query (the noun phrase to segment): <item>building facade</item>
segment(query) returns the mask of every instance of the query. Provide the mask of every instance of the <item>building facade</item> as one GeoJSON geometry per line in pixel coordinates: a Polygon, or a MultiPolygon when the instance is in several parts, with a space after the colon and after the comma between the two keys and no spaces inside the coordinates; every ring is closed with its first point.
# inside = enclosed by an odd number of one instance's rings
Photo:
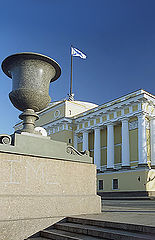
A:
{"type": "MultiPolygon", "coordinates": [[[[143,90],[139,90],[99,106],[94,104],[77,101],[69,101],[65,100],[60,102],[53,103],[47,108],[39,114],[41,118],[37,121],[37,125],[45,128],[49,136],[54,140],[63,141],[74,146],[79,151],[83,151],[88,150],[96,165],[97,169],[97,183],[98,193],[104,198],[108,198],[131,197],[135,196],[144,197],[148,196],[152,197],[155,196],[155,110],[155,96],[143,90]]],[[[20,124],[17,124],[14,129],[19,128],[20,124]]]]}

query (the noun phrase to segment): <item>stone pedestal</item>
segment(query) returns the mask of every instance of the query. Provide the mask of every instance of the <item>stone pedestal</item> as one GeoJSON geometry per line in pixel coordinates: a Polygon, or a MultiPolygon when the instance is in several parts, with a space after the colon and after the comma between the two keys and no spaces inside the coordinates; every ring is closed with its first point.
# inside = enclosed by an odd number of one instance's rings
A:
{"type": "Polygon", "coordinates": [[[50,140],[49,138],[37,137],[21,134],[15,134],[14,142],[13,145],[0,144],[0,207],[1,211],[0,216],[0,225],[1,239],[6,240],[23,240],[29,236],[42,229],[47,227],[66,216],[84,214],[99,213],[101,210],[101,202],[100,197],[96,195],[96,168],[89,156],[81,154],[71,147],[68,147],[67,144],[50,140]]]}

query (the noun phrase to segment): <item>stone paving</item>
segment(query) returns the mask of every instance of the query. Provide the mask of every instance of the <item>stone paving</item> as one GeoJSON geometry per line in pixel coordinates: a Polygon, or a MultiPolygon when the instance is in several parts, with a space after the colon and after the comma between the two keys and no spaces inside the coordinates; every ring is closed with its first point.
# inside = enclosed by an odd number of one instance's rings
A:
{"type": "Polygon", "coordinates": [[[136,224],[151,226],[155,227],[155,201],[151,200],[135,200],[137,201],[131,200],[128,201],[124,200],[106,200],[102,201],[102,213],[98,214],[93,214],[83,215],[85,214],[78,216],[81,217],[91,219],[107,221],[109,221],[136,224]]]}

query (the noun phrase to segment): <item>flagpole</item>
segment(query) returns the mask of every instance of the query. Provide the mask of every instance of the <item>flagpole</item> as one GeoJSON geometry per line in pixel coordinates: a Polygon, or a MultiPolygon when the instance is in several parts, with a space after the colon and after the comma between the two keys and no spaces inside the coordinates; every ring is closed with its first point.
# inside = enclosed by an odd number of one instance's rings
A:
{"type": "Polygon", "coordinates": [[[73,57],[71,52],[71,70],[70,83],[70,98],[72,95],[72,76],[73,62],[73,57]]]}

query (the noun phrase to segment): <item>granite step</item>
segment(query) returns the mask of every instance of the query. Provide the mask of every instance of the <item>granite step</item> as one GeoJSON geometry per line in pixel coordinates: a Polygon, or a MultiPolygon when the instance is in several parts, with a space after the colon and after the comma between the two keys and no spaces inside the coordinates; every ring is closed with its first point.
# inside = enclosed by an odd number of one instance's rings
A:
{"type": "Polygon", "coordinates": [[[31,240],[29,239],[34,240],[49,240],[49,238],[40,237],[36,237],[34,238],[29,238],[26,240],[31,240]]]}
{"type": "Polygon", "coordinates": [[[155,227],[125,223],[115,222],[104,221],[84,218],[82,217],[67,217],[59,222],[35,234],[27,239],[28,240],[46,240],[50,239],[57,240],[92,240],[103,239],[101,240],[109,239],[118,240],[116,239],[122,240],[126,239],[127,240],[155,240],[155,227]]]}
{"type": "Polygon", "coordinates": [[[72,217],[67,217],[66,220],[66,222],[77,224],[89,225],[99,227],[104,227],[108,228],[124,230],[136,232],[148,233],[155,234],[155,227],[144,225],[143,225],[128,223],[115,222],[109,221],[97,220],[84,218],[72,217]]]}
{"type": "Polygon", "coordinates": [[[27,240],[49,240],[49,238],[39,237],[35,237],[31,238],[32,237],[25,239],[27,240]]]}
{"type": "MultiPolygon", "coordinates": [[[[66,231],[64,231],[56,229],[53,229],[49,230],[45,230],[41,231],[41,236],[43,240],[45,240],[44,236],[45,237],[49,239],[56,240],[98,240],[101,238],[95,237],[94,237],[86,235],[74,233],[66,231]]],[[[107,240],[104,238],[104,239],[102,238],[103,240],[107,240]]]]}
{"type": "Polygon", "coordinates": [[[123,239],[130,240],[144,240],[148,239],[151,240],[155,239],[155,235],[146,233],[131,232],[131,231],[117,229],[102,227],[98,227],[89,225],[85,225],[76,223],[65,222],[67,223],[58,223],[54,225],[55,230],[56,229],[74,233],[79,234],[81,234],[95,237],[102,238],[112,239],[117,240],[115,239],[120,239],[125,240],[123,239]]]}

